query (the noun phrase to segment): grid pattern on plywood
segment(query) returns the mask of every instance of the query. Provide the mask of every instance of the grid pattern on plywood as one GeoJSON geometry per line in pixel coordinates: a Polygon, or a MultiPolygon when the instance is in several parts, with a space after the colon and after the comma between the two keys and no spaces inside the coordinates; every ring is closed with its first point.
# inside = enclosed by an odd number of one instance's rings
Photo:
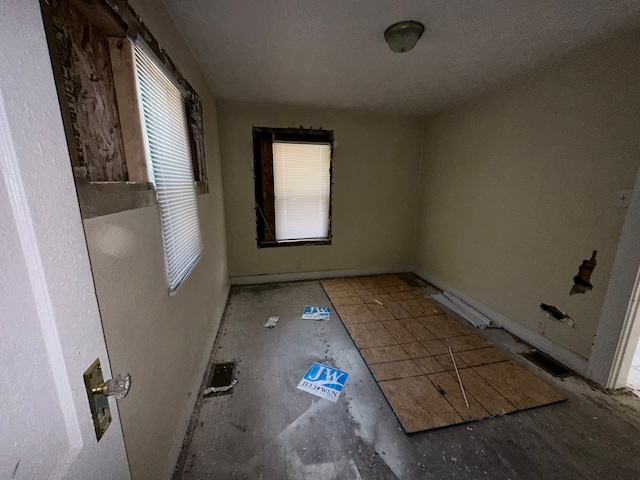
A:
{"type": "Polygon", "coordinates": [[[335,309],[406,432],[410,433],[462,423],[554,403],[565,399],[559,392],[530,372],[512,361],[465,325],[395,275],[328,279],[321,282],[335,309]],[[469,406],[467,407],[456,375],[449,348],[453,353],[466,394],[469,406]]]}

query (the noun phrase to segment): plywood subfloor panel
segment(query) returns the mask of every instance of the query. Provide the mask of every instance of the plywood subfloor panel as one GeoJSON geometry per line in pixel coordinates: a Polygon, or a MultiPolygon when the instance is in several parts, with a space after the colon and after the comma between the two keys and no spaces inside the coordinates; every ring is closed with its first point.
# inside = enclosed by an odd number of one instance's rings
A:
{"type": "Polygon", "coordinates": [[[398,361],[375,364],[368,366],[373,374],[375,379],[379,382],[383,381],[416,376],[420,376],[423,373],[419,366],[412,360],[401,360],[403,361],[398,361]]]}
{"type": "Polygon", "coordinates": [[[428,375],[429,380],[432,382],[438,391],[453,407],[463,420],[469,421],[490,416],[483,406],[472,396],[467,394],[468,408],[458,382],[454,373],[448,372],[442,372],[428,375]]]}
{"type": "Polygon", "coordinates": [[[559,392],[494,348],[471,327],[461,322],[395,275],[376,276],[323,280],[322,284],[333,305],[405,431],[409,433],[443,427],[554,403],[565,399],[559,392]],[[467,397],[465,401],[451,356],[450,349],[453,353],[467,397]]]}
{"type": "Polygon", "coordinates": [[[426,376],[417,376],[394,380],[378,382],[387,399],[407,432],[414,432],[436,428],[454,424],[461,423],[462,419],[453,407],[426,376]]]}
{"type": "Polygon", "coordinates": [[[364,348],[378,347],[398,344],[393,337],[384,326],[381,322],[367,322],[369,323],[364,323],[345,325],[357,347],[361,349],[364,348]]]}
{"type": "Polygon", "coordinates": [[[552,387],[530,372],[510,360],[503,362],[490,364],[473,368],[481,377],[514,405],[517,409],[525,409],[562,400],[563,396],[552,387]]]}

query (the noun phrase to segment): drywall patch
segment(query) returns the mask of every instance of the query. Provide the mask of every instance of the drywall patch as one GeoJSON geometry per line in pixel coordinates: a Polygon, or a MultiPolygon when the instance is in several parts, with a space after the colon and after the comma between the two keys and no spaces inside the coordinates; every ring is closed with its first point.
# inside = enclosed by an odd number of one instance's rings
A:
{"type": "Polygon", "coordinates": [[[579,267],[578,274],[573,278],[574,284],[570,292],[570,296],[577,293],[583,294],[592,289],[594,287],[590,282],[593,271],[597,263],[596,260],[597,251],[593,250],[591,259],[585,259],[579,267]]]}

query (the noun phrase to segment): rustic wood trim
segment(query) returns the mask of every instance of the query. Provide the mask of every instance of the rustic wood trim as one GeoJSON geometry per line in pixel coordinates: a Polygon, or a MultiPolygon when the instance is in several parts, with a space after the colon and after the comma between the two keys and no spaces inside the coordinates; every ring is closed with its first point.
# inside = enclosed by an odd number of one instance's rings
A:
{"type": "Polygon", "coordinates": [[[74,7],[94,24],[105,36],[126,37],[126,33],[127,27],[118,14],[110,8],[105,8],[105,4],[99,0],[65,0],[71,3],[74,7]]]}
{"type": "Polygon", "coordinates": [[[331,245],[332,233],[332,220],[333,198],[333,191],[334,155],[334,140],[333,131],[329,131],[330,147],[330,176],[329,181],[330,185],[329,200],[328,225],[328,234],[327,243],[331,245]]]}
{"type": "MultiPolygon", "coordinates": [[[[266,127],[253,127],[253,131],[260,133],[266,133],[275,135],[277,140],[283,139],[288,136],[299,138],[304,136],[308,136],[316,138],[319,137],[324,137],[327,139],[333,139],[333,131],[329,130],[309,128],[299,127],[300,128],[290,127],[286,128],[266,127]]],[[[319,141],[318,139],[313,141],[319,141]]]]}
{"type": "Polygon", "coordinates": [[[59,101],[64,130],[72,166],[74,173],[80,170],[84,169],[84,175],[86,178],[86,172],[79,157],[79,147],[73,125],[73,119],[68,100],[64,101],[66,98],[66,90],[64,82],[60,81],[63,77],[62,65],[55,36],[55,26],[53,22],[52,7],[50,3],[46,0],[40,0],[40,4],[41,8],[46,39],[49,51],[51,63],[55,81],[55,85],[59,101]]]}
{"type": "Polygon", "coordinates": [[[254,132],[254,166],[256,197],[256,219],[258,231],[258,243],[276,241],[275,209],[273,171],[272,138],[271,134],[266,133],[254,132]]]}
{"type": "Polygon", "coordinates": [[[170,75],[186,90],[185,103],[189,138],[193,164],[194,179],[199,182],[208,183],[208,172],[204,146],[203,121],[203,112],[201,100],[189,82],[184,78],[167,53],[159,44],[142,20],[131,7],[126,0],[102,0],[117,14],[130,30],[140,36],[161,63],[166,67],[170,75]]]}
{"type": "MultiPolygon", "coordinates": [[[[135,82],[135,75],[121,75],[129,61],[120,51],[113,52],[113,46],[118,44],[118,39],[126,39],[129,30],[137,33],[186,93],[185,106],[195,181],[208,184],[207,167],[204,144],[202,102],[195,91],[182,75],[126,0],[40,0],[61,109],[73,168],[76,173],[84,171],[89,181],[149,181],[149,175],[145,156],[136,144],[144,142],[135,138],[142,128],[137,109],[137,96],[135,86],[131,91],[126,83],[135,82]],[[109,162],[102,173],[94,164],[102,152],[110,152],[111,148],[99,148],[96,156],[94,151],[85,152],[86,146],[92,143],[83,141],[84,131],[91,122],[76,120],[75,103],[72,85],[65,85],[65,73],[68,69],[62,62],[66,50],[56,39],[57,28],[52,14],[56,8],[73,9],[90,32],[103,36],[106,53],[104,61],[98,62],[109,70],[93,76],[101,81],[103,76],[110,85],[114,98],[105,102],[113,105],[119,123],[110,134],[102,137],[115,139],[117,152],[122,152],[122,162],[109,162]],[[136,116],[140,124],[136,125],[136,116]]],[[[198,193],[205,193],[209,190],[208,186],[198,188],[198,193]]],[[[122,40],[121,46],[127,42],[122,40]]]]}
{"type": "Polygon", "coordinates": [[[202,103],[199,97],[193,92],[188,91],[185,100],[185,107],[187,119],[187,123],[194,176],[196,181],[208,184],[208,166],[206,161],[203,126],[203,110],[202,103]]]}
{"type": "Polygon", "coordinates": [[[140,113],[140,108],[135,77],[135,68],[133,47],[129,39],[117,37],[107,37],[117,102],[120,116],[121,131],[129,178],[130,182],[146,182],[150,181],[144,142],[144,135],[140,113]]]}
{"type": "Polygon", "coordinates": [[[101,0],[116,13],[127,26],[131,30],[140,35],[145,42],[164,66],[165,66],[178,82],[188,92],[190,92],[197,96],[196,92],[186,79],[182,75],[164,49],[162,49],[157,41],[142,20],[128,3],[126,0],[101,0]]]}

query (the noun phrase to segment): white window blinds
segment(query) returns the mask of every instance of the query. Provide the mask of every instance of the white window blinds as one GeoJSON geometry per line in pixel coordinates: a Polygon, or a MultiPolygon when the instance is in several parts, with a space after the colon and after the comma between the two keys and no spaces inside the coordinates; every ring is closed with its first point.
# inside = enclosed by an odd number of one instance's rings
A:
{"type": "Polygon", "coordinates": [[[329,144],[308,143],[273,142],[274,187],[276,227],[276,241],[327,239],[329,226],[330,178],[330,164],[331,148],[329,144]]]}
{"type": "Polygon", "coordinates": [[[147,155],[151,178],[155,186],[160,209],[166,271],[170,294],[175,293],[194,267],[204,250],[199,225],[192,162],[187,127],[184,100],[182,93],[171,80],[142,49],[139,45],[134,44],[137,82],[141,107],[142,121],[146,137],[147,155]]]}

